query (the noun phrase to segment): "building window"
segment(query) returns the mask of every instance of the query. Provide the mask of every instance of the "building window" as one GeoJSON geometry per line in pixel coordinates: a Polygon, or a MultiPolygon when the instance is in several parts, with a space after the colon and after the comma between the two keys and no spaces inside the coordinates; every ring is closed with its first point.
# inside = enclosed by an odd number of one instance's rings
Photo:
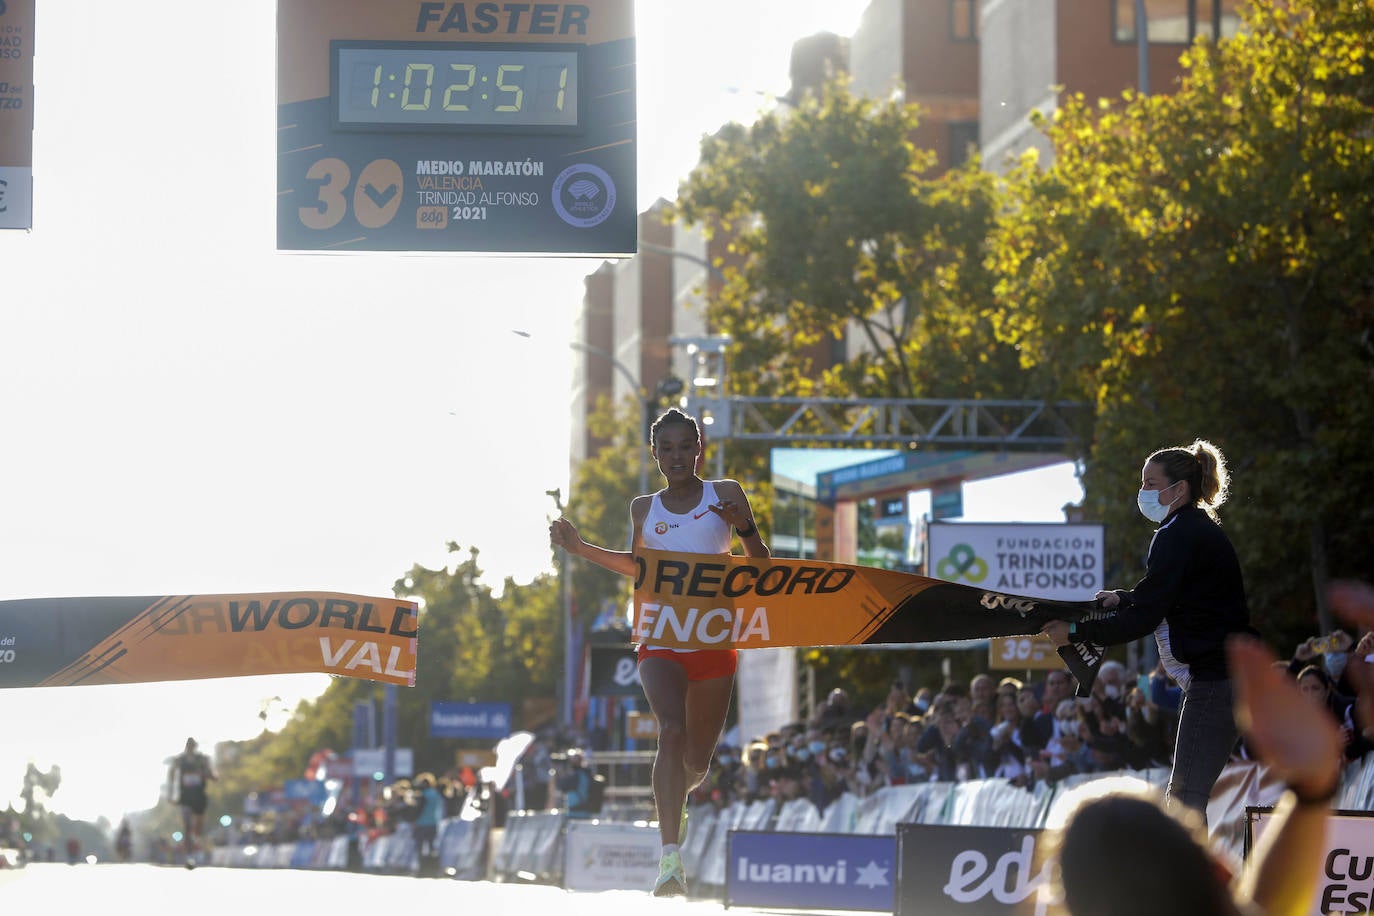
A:
{"type": "MultiPolygon", "coordinates": [[[[1210,39],[1235,35],[1240,26],[1238,8],[1243,0],[1145,0],[1148,39],[1151,44],[1191,44],[1198,35],[1210,39]]],[[[1113,0],[1113,39],[1119,43],[1133,43],[1137,40],[1136,27],[1136,0],[1113,0]]]]}
{"type": "Polygon", "coordinates": [[[955,41],[976,41],[978,19],[977,0],[950,0],[950,36],[955,41]]]}
{"type": "Polygon", "coordinates": [[[970,155],[978,151],[979,143],[979,126],[977,121],[950,121],[948,125],[948,167],[952,169],[957,167],[969,159],[970,155]]]}

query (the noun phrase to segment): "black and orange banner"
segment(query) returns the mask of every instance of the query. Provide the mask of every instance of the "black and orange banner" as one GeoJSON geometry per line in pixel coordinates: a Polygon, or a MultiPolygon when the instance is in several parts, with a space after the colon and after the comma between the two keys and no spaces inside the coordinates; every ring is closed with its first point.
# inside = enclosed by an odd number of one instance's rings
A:
{"type": "MultiPolygon", "coordinates": [[[[897,571],[814,560],[685,554],[644,549],[636,553],[633,640],[667,647],[705,649],[896,644],[983,640],[995,637],[1035,635],[1051,620],[1077,621],[1104,613],[1091,601],[1067,601],[1010,594],[897,571]]],[[[1062,648],[1059,653],[1085,692],[1091,684],[1104,652],[1101,647],[1082,645],[1062,648]]]]}
{"type": "Polygon", "coordinates": [[[325,673],[410,686],[415,683],[418,631],[416,602],[325,592],[128,597],[41,598],[0,601],[0,688],[113,684],[293,673],[325,673]]]}

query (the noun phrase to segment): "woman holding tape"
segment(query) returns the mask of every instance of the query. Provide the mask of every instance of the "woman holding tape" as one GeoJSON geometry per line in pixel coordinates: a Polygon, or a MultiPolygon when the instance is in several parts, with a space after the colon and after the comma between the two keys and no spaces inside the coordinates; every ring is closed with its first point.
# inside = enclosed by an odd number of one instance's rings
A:
{"type": "Polygon", "coordinates": [[[1162,449],[1151,454],[1143,465],[1137,503],[1140,512],[1158,526],[1148,548],[1145,575],[1133,588],[1099,592],[1096,596],[1103,608],[1117,612],[1108,618],[1071,623],[1053,621],[1042,630],[1056,646],[1081,642],[1115,646],[1154,633],[1164,667],[1184,691],[1166,799],[1172,804],[1181,804],[1201,813],[1204,823],[1211,790],[1235,747],[1239,735],[1232,713],[1233,695],[1224,643],[1231,634],[1258,635],[1251,626],[1239,561],[1232,544],[1216,520],[1216,510],[1228,496],[1229,476],[1221,451],[1200,438],[1189,446],[1162,449]]]}
{"type": "MultiPolygon", "coordinates": [[[[674,407],[658,417],[651,428],[652,453],[667,485],[656,493],[637,496],[631,501],[632,551],[617,551],[586,543],[568,519],[558,518],[550,524],[550,543],[610,570],[633,578],[635,571],[634,551],[640,548],[712,555],[729,554],[733,537],[738,536],[748,557],[767,557],[771,555],[757,528],[749,502],[739,483],[733,480],[702,480],[695,472],[702,452],[700,431],[696,420],[674,407]]],[[[641,644],[638,650],[640,680],[658,725],[658,745],[652,769],[652,785],[663,847],[655,896],[685,895],[687,888],[679,848],[685,837],[687,796],[705,779],[728,712],[737,662],[736,650],[686,650],[641,644]]]]}

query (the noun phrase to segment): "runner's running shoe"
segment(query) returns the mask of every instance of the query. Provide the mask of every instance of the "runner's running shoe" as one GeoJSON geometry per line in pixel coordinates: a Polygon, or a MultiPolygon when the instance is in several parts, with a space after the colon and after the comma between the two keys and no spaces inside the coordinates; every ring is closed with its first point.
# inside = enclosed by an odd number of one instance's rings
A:
{"type": "Polygon", "coordinates": [[[658,897],[685,896],[687,891],[685,874],[679,852],[673,851],[662,856],[660,863],[660,872],[653,891],[653,895],[658,897]]]}

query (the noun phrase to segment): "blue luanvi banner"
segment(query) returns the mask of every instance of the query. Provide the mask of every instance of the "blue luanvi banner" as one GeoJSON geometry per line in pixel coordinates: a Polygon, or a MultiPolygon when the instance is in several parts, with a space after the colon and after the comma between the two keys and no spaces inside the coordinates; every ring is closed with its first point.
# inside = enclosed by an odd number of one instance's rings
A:
{"type": "Polygon", "coordinates": [[[510,734],[512,714],[510,703],[485,703],[432,701],[430,716],[430,737],[481,738],[505,738],[510,734]]]}
{"type": "Polygon", "coordinates": [[[895,900],[896,844],[895,836],[762,832],[733,830],[728,835],[725,905],[828,910],[865,910],[893,912],[895,900]]]}

